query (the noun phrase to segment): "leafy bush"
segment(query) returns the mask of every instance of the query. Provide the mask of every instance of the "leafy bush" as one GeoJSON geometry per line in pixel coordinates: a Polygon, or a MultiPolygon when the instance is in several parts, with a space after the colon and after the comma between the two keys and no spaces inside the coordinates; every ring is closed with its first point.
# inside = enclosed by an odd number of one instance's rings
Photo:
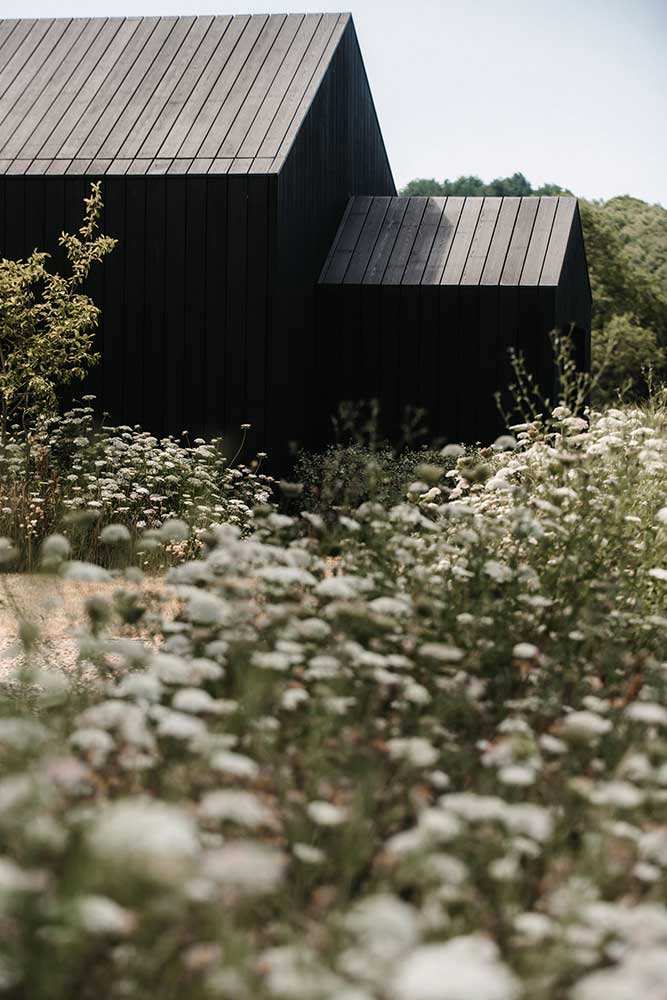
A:
{"type": "Polygon", "coordinates": [[[31,418],[56,411],[58,389],[82,377],[99,358],[92,350],[94,333],[101,310],[80,290],[93,264],[102,261],[116,245],[116,239],[97,234],[98,221],[102,210],[101,185],[97,182],[91,185],[91,195],[84,200],[85,208],[84,220],[77,234],[61,234],[59,242],[64,249],[71,274],[67,276],[51,273],[46,265],[51,255],[35,250],[25,261],[0,260],[0,438],[4,445],[11,420],[31,418]]]}
{"type": "Polygon", "coordinates": [[[332,508],[354,508],[366,501],[375,501],[390,506],[403,500],[407,484],[418,477],[418,468],[430,465],[440,469],[440,476],[454,464],[437,446],[417,443],[428,436],[423,424],[425,412],[408,406],[405,410],[397,439],[391,442],[383,435],[379,400],[357,402],[345,401],[339,404],[337,415],[333,421],[336,443],[317,453],[301,452],[295,464],[295,476],[303,488],[299,495],[299,503],[308,509],[326,511],[332,508]]]}
{"type": "Polygon", "coordinates": [[[61,417],[44,418],[27,431],[15,426],[0,450],[0,535],[8,538],[17,551],[17,560],[10,565],[23,569],[34,568],[41,543],[47,535],[57,531],[67,535],[77,559],[107,564],[113,553],[102,536],[106,524],[122,525],[129,531],[128,556],[134,555],[137,544],[142,538],[142,562],[150,562],[149,553],[153,548],[172,562],[195,554],[201,546],[195,533],[221,521],[247,529],[253,505],[266,502],[271,496],[272,480],[260,472],[257,461],[253,467],[231,467],[222,454],[220,438],[207,443],[199,439],[190,447],[169,436],[160,440],[138,428],[98,426],[90,406],[73,409],[61,417]],[[165,550],[152,544],[150,532],[170,519],[180,519],[191,529],[185,538],[173,539],[165,550]]]}
{"type": "Polygon", "coordinates": [[[301,453],[296,464],[295,476],[304,486],[301,502],[309,510],[325,510],[333,507],[354,508],[366,501],[375,501],[388,506],[397,503],[403,498],[407,484],[418,478],[420,467],[425,465],[440,466],[443,472],[452,467],[453,461],[443,456],[440,450],[424,449],[398,452],[387,446],[372,450],[361,444],[333,445],[319,453],[301,453]]]}
{"type": "Polygon", "coordinates": [[[116,640],[98,624],[113,613],[101,594],[90,607],[81,660],[98,671],[87,688],[38,667],[38,637],[23,623],[26,658],[1,689],[0,878],[2,988],[9,997],[224,998],[236,1000],[548,1000],[630,996],[663,1000],[667,938],[667,671],[665,665],[667,558],[667,398],[643,408],[612,409],[583,418],[560,406],[548,422],[529,421],[483,456],[461,455],[446,493],[432,487],[388,508],[374,501],[337,515],[336,526],[314,513],[294,518],[265,509],[255,515],[249,537],[231,525],[209,532],[203,556],[170,571],[182,606],[155,626],[160,645],[116,640]],[[328,557],[334,529],[341,555],[328,557]]]}
{"type": "Polygon", "coordinates": [[[654,331],[636,323],[630,315],[613,315],[604,328],[595,331],[592,344],[592,370],[595,380],[597,398],[609,400],[622,398],[633,400],[645,397],[651,374],[662,377],[667,369],[667,353],[664,348],[658,345],[654,331]]]}

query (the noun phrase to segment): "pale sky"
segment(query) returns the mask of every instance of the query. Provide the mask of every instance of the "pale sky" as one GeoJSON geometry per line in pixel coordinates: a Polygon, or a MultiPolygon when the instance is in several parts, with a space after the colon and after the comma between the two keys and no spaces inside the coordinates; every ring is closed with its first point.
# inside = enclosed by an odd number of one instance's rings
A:
{"type": "MultiPolygon", "coordinates": [[[[667,206],[667,0],[456,0],[359,0],[352,10],[388,152],[398,187],[417,176],[441,178],[473,173],[486,180],[522,171],[534,185],[552,181],[592,199],[628,194],[667,206]]],[[[1,17],[254,13],[285,11],[284,3],[196,0],[0,0],[1,17]]],[[[290,2],[289,12],[347,9],[345,5],[290,2]]]]}

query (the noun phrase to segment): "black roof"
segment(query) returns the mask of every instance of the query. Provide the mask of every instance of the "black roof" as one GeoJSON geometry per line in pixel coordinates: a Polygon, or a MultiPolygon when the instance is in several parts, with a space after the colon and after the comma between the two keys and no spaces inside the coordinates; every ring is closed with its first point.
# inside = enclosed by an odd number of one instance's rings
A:
{"type": "Polygon", "coordinates": [[[33,174],[56,173],[274,173],[279,170],[302,123],[350,18],[348,14],[30,19],[0,20],[0,173],[33,174]]]}
{"type": "Polygon", "coordinates": [[[322,284],[483,285],[557,285],[561,275],[571,233],[580,231],[576,198],[569,196],[547,197],[354,197],[350,200],[320,278],[322,284]]]}

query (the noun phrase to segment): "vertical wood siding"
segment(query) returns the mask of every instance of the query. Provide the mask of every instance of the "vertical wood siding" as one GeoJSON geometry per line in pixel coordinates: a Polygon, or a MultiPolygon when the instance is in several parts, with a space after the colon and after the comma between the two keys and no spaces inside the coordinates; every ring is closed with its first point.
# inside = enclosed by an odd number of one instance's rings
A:
{"type": "MultiPolygon", "coordinates": [[[[102,365],[93,369],[85,383],[68,392],[68,402],[88,392],[96,394],[100,411],[108,412],[115,423],[140,424],[156,434],[188,432],[189,437],[223,434],[235,440],[241,422],[256,425],[252,444],[259,450],[265,447],[267,330],[270,299],[270,243],[275,227],[275,178],[268,176],[141,176],[130,174],[123,177],[106,176],[102,184],[104,208],[101,230],[120,242],[103,264],[94,268],[86,288],[103,311],[94,346],[102,355],[102,365]]],[[[0,256],[23,258],[35,247],[50,251],[58,268],[64,263],[57,245],[59,232],[79,227],[90,176],[15,176],[0,176],[0,256]]]]}
{"type": "Polygon", "coordinates": [[[351,192],[367,195],[395,195],[395,188],[353,25],[349,20],[324,78],[320,84],[277,179],[277,226],[272,287],[272,328],[268,343],[267,372],[267,407],[272,419],[267,434],[270,453],[283,456],[287,442],[311,445],[318,439],[317,424],[329,419],[321,413],[324,398],[335,412],[342,386],[337,386],[325,360],[330,350],[347,359],[344,369],[359,374],[360,337],[358,323],[349,327],[345,334],[337,330],[344,343],[324,345],[321,357],[316,354],[316,288],[319,275],[351,192]]]}

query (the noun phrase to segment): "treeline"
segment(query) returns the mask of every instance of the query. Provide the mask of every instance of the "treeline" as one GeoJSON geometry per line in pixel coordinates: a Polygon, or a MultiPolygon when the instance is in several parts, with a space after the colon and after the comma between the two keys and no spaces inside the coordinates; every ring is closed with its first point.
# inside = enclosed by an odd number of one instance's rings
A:
{"type": "MultiPolygon", "coordinates": [[[[667,379],[667,209],[627,196],[619,196],[606,201],[579,200],[593,295],[593,367],[597,380],[596,395],[599,401],[619,398],[636,399],[646,394],[649,370],[659,380],[667,379]]],[[[453,180],[415,179],[400,192],[404,195],[468,195],[521,196],[567,194],[572,193],[553,183],[534,188],[522,173],[485,183],[476,175],[462,176],[453,180]]]]}

